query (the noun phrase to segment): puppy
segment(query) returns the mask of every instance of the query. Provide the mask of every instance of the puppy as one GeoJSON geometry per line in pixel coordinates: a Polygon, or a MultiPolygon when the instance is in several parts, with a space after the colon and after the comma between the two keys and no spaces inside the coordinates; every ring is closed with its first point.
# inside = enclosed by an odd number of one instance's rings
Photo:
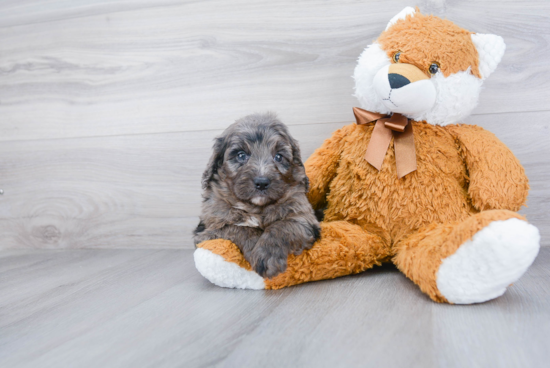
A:
{"type": "Polygon", "coordinates": [[[306,196],[309,184],[302,161],[298,144],[290,135],[285,125],[278,120],[273,113],[250,115],[238,120],[224,131],[220,137],[216,138],[212,155],[202,178],[203,200],[200,222],[194,232],[195,245],[206,240],[222,238],[229,240],[238,246],[255,271],[263,277],[271,278],[285,270],[287,266],[287,258],[290,253],[299,254],[305,249],[309,249],[320,236],[320,227],[306,196]]]}

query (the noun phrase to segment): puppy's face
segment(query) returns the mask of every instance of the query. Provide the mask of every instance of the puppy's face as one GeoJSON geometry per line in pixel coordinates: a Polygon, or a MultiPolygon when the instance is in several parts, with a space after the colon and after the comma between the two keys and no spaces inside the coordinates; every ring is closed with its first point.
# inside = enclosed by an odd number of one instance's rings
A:
{"type": "Polygon", "coordinates": [[[257,206],[264,206],[279,200],[293,186],[302,186],[307,192],[307,179],[296,141],[290,136],[286,127],[272,114],[256,115],[248,116],[239,120],[228,128],[216,141],[212,158],[203,177],[203,186],[225,187],[239,200],[251,203],[257,206]]]}

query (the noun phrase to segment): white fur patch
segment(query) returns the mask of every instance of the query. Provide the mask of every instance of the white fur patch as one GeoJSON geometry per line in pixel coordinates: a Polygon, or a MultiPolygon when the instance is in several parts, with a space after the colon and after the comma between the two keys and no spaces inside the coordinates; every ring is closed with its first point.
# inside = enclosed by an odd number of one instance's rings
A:
{"type": "Polygon", "coordinates": [[[267,199],[266,198],[261,196],[256,196],[258,197],[253,197],[251,200],[252,203],[256,205],[260,206],[266,203],[267,199]]]}
{"type": "Polygon", "coordinates": [[[240,210],[246,210],[247,208],[245,204],[241,202],[237,202],[233,207],[240,210]]]}
{"type": "Polygon", "coordinates": [[[376,42],[366,47],[358,59],[358,63],[354,71],[355,89],[354,96],[358,99],[361,106],[364,109],[385,114],[392,113],[383,103],[375,88],[374,82],[374,78],[380,69],[391,64],[391,62],[385,51],[381,49],[380,45],[376,42]]]}
{"type": "Polygon", "coordinates": [[[431,124],[438,125],[445,125],[458,123],[468,116],[477,105],[482,84],[482,80],[471,74],[470,69],[466,71],[458,72],[445,77],[440,71],[430,78],[435,87],[436,93],[436,101],[432,108],[422,113],[418,114],[406,115],[410,118],[419,121],[424,120],[431,124]]]}
{"type": "Polygon", "coordinates": [[[482,302],[493,299],[503,294],[509,285],[519,279],[533,262],[539,251],[540,234],[536,227],[518,219],[510,219],[503,221],[495,221],[475,234],[472,239],[461,245],[454,254],[444,259],[437,273],[437,286],[442,295],[449,301],[456,304],[468,304],[482,302]]]}
{"type": "Polygon", "coordinates": [[[496,69],[502,58],[506,48],[503,38],[499,36],[491,34],[472,34],[471,37],[475,47],[478,52],[479,62],[479,70],[484,80],[496,69]]]}
{"type": "Polygon", "coordinates": [[[251,216],[247,218],[246,221],[235,225],[238,225],[236,226],[253,227],[260,227],[260,220],[255,216],[251,216]]]}
{"type": "Polygon", "coordinates": [[[265,289],[264,279],[256,273],[240,267],[236,264],[225,260],[222,256],[215,254],[208,250],[201,248],[197,248],[194,253],[195,266],[202,276],[217,286],[228,288],[251,289],[258,290],[265,289]]]}

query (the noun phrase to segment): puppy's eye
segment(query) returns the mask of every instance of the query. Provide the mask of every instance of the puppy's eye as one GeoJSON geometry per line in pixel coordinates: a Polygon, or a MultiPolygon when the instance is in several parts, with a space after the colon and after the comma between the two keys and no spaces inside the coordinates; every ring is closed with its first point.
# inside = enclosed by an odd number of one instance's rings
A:
{"type": "Polygon", "coordinates": [[[277,154],[274,156],[274,160],[277,162],[281,162],[283,157],[281,154],[277,154]]]}
{"type": "Polygon", "coordinates": [[[392,59],[394,63],[398,63],[399,62],[400,54],[401,56],[401,51],[396,52],[393,56],[392,59]]]}
{"type": "Polygon", "coordinates": [[[439,70],[440,66],[436,63],[432,63],[430,66],[428,72],[432,75],[436,74],[439,70]]]}
{"type": "Polygon", "coordinates": [[[237,154],[237,161],[243,163],[241,162],[245,162],[248,158],[248,155],[243,151],[239,151],[237,154]]]}

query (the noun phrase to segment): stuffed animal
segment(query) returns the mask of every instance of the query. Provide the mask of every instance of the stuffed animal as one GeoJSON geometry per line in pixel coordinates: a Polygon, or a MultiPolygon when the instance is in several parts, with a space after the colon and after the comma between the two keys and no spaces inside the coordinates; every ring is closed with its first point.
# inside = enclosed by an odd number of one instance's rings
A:
{"type": "Polygon", "coordinates": [[[256,289],[276,289],[306,282],[359,273],[385,262],[391,262],[434,301],[461,304],[484,302],[502,295],[510,284],[519,279],[533,262],[539,250],[540,235],[537,229],[516,212],[525,203],[529,187],[523,167],[510,150],[491,133],[477,126],[460,124],[476,105],[483,81],[494,71],[505,50],[503,39],[497,35],[472,33],[448,21],[408,7],[391,19],[386,29],[360,56],[355,71],[355,94],[362,108],[354,108],[357,122],[339,129],[317,149],[305,164],[310,183],[308,198],[315,210],[324,210],[320,239],[310,249],[299,255],[289,255],[287,271],[267,280],[254,273],[236,246],[227,240],[217,239],[200,243],[194,254],[196,266],[202,275],[215,284],[224,287],[256,289]]]}

